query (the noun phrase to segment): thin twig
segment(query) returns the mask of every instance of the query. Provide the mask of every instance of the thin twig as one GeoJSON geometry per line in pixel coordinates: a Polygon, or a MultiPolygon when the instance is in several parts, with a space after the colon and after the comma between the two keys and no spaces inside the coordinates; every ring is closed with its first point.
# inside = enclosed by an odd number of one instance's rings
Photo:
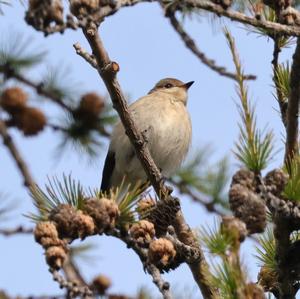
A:
{"type": "Polygon", "coordinates": [[[98,65],[97,66],[97,62],[94,57],[85,50],[79,43],[75,43],[73,46],[76,51],[76,55],[77,54],[87,61],[91,66],[97,69],[98,65]]]}
{"type": "Polygon", "coordinates": [[[72,110],[69,106],[65,104],[61,98],[54,93],[45,89],[43,86],[43,83],[35,83],[19,73],[15,72],[9,65],[4,65],[6,66],[0,66],[0,73],[2,73],[8,78],[13,78],[22,83],[36,90],[37,94],[39,94],[46,97],[63,108],[70,112],[72,112],[72,110]]]}
{"type": "Polygon", "coordinates": [[[199,248],[197,248],[193,246],[189,246],[180,241],[176,236],[174,228],[171,226],[168,227],[168,232],[165,237],[167,239],[172,242],[175,248],[177,253],[178,253],[184,257],[187,263],[194,263],[195,261],[199,261],[201,258],[201,253],[199,252],[199,248]]]}
{"type": "MultiPolygon", "coordinates": [[[[185,44],[187,48],[195,54],[201,61],[204,64],[212,70],[218,73],[219,75],[227,77],[234,80],[237,80],[237,75],[226,70],[226,68],[221,66],[216,65],[215,61],[211,59],[207,58],[207,57],[197,46],[195,42],[184,29],[180,23],[175,16],[174,12],[170,10],[171,11],[167,11],[166,15],[169,19],[171,24],[174,29],[179,35],[185,44]]],[[[257,76],[251,75],[245,75],[244,78],[246,80],[255,80],[257,76]]]]}
{"type": "MultiPolygon", "coordinates": [[[[224,9],[221,5],[216,4],[211,1],[203,0],[185,0],[184,5],[190,8],[196,8],[205,10],[214,13],[218,16],[223,16],[237,22],[253,26],[254,27],[259,28],[270,31],[273,34],[277,33],[284,34],[290,36],[300,36],[300,27],[298,26],[286,25],[275,22],[268,21],[248,16],[243,13],[236,11],[228,9],[224,9]]],[[[113,5],[106,5],[102,7],[98,11],[94,18],[100,22],[104,20],[105,18],[114,14],[124,7],[131,6],[141,3],[152,2],[159,2],[165,5],[170,4],[170,0],[115,0],[113,5]]],[[[81,20],[76,23],[66,24],[43,29],[47,35],[53,33],[57,32],[61,32],[68,28],[75,29],[79,27],[84,28],[86,25],[86,20],[81,20]]],[[[180,5],[174,9],[176,10],[180,10],[180,5]]],[[[180,1],[176,1],[180,4],[180,1]]]]}
{"type": "Polygon", "coordinates": [[[24,160],[23,159],[14,143],[13,139],[12,138],[9,134],[7,130],[6,126],[4,122],[0,120],[0,135],[2,136],[4,145],[6,146],[16,163],[18,167],[18,168],[22,175],[24,180],[24,185],[29,188],[30,187],[34,187],[35,183],[32,177],[24,160]]]}
{"type": "Polygon", "coordinates": [[[161,275],[159,270],[155,265],[148,262],[147,259],[148,258],[147,253],[145,249],[140,248],[136,241],[133,239],[127,234],[122,233],[122,234],[117,230],[115,229],[111,231],[107,234],[113,236],[121,240],[126,243],[129,248],[132,248],[139,257],[144,267],[151,276],[152,276],[153,282],[157,287],[161,293],[164,299],[172,299],[172,297],[170,289],[170,285],[168,282],[164,281],[161,275]]]}
{"type": "Polygon", "coordinates": [[[208,202],[203,199],[198,195],[197,195],[192,191],[184,184],[180,183],[181,182],[178,183],[171,179],[168,180],[178,189],[178,191],[182,194],[188,195],[194,202],[195,202],[200,204],[204,206],[208,212],[215,213],[220,216],[222,217],[226,215],[220,211],[216,209],[215,204],[213,201],[208,202]]]}
{"type": "Polygon", "coordinates": [[[289,36],[300,36],[300,27],[298,26],[285,25],[280,23],[267,21],[248,16],[240,12],[228,9],[225,9],[221,6],[210,1],[204,0],[185,0],[185,6],[191,8],[197,8],[205,10],[214,13],[218,16],[223,16],[235,21],[255,27],[263,29],[270,31],[270,33],[274,34],[276,33],[285,34],[289,36]]]}
{"type": "MultiPolygon", "coordinates": [[[[153,160],[141,133],[135,125],[131,116],[126,100],[119,84],[116,78],[116,74],[119,69],[119,67],[117,63],[110,60],[97,31],[96,25],[83,29],[84,35],[86,36],[98,65],[98,71],[107,88],[113,103],[114,108],[116,109],[125,128],[126,128],[126,132],[146,173],[158,196],[162,200],[168,197],[170,192],[168,188],[164,185],[161,174],[153,160]]],[[[190,264],[189,265],[195,279],[205,298],[209,299],[214,297],[215,291],[210,284],[208,280],[209,272],[207,264],[203,253],[199,245],[195,240],[194,234],[186,223],[181,211],[179,211],[176,216],[174,227],[179,239],[187,245],[199,247],[201,257],[200,261],[190,264]]]]}
{"type": "Polygon", "coordinates": [[[156,285],[163,296],[164,299],[171,299],[172,297],[170,291],[170,286],[168,282],[164,282],[161,276],[160,272],[158,268],[152,264],[151,264],[147,266],[147,272],[151,275],[153,279],[153,283],[156,285]]]}
{"type": "Polygon", "coordinates": [[[18,227],[11,229],[0,229],[0,234],[8,237],[9,236],[13,236],[17,234],[31,234],[33,233],[33,229],[31,228],[25,228],[22,226],[18,226],[18,227]]]}
{"type": "Polygon", "coordinates": [[[275,84],[277,97],[278,102],[281,114],[281,118],[284,125],[286,128],[286,107],[287,109],[286,103],[284,99],[283,94],[279,85],[278,82],[277,74],[278,70],[278,65],[279,55],[281,51],[279,44],[280,35],[275,35],[273,38],[274,42],[273,57],[272,61],[273,69],[273,80],[275,84]]]}
{"type": "Polygon", "coordinates": [[[69,281],[65,279],[62,275],[60,275],[58,271],[53,269],[49,269],[53,277],[53,281],[54,280],[58,283],[61,288],[66,288],[68,291],[69,298],[75,298],[79,296],[81,296],[83,298],[87,298],[92,296],[93,294],[91,290],[86,285],[82,286],[78,285],[73,281],[69,281]]]}
{"type": "Polygon", "coordinates": [[[288,103],[287,114],[286,140],[285,161],[289,164],[298,150],[298,119],[299,113],[300,91],[300,38],[298,38],[296,47],[295,52],[293,56],[293,61],[291,69],[290,82],[290,94],[288,103]]]}

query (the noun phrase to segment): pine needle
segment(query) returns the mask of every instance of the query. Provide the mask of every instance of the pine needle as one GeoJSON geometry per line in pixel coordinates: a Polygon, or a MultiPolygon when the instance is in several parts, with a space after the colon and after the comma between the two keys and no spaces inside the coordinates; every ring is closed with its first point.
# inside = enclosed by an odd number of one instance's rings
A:
{"type": "Polygon", "coordinates": [[[255,256],[260,262],[260,266],[264,266],[268,268],[273,271],[276,271],[276,266],[277,268],[275,256],[276,251],[275,246],[275,240],[272,229],[268,227],[264,234],[262,234],[259,238],[260,247],[256,247],[257,254],[255,256]]]}
{"type": "Polygon", "coordinates": [[[32,48],[33,41],[29,38],[24,36],[24,34],[18,33],[16,34],[12,34],[8,37],[6,41],[1,40],[0,47],[0,69],[7,65],[12,68],[16,72],[20,72],[27,69],[31,68],[42,62],[45,57],[46,51],[37,51],[32,48]]]}
{"type": "Polygon", "coordinates": [[[239,107],[239,113],[241,118],[241,122],[239,125],[240,134],[238,142],[236,144],[236,149],[234,152],[239,161],[248,169],[257,173],[266,168],[271,159],[273,151],[273,131],[262,132],[258,129],[256,124],[255,109],[253,105],[251,105],[248,94],[248,89],[244,81],[244,74],[236,49],[234,40],[229,32],[225,27],[224,33],[229,45],[233,59],[234,64],[236,68],[237,80],[237,86],[236,88],[238,96],[240,100],[239,107]]]}

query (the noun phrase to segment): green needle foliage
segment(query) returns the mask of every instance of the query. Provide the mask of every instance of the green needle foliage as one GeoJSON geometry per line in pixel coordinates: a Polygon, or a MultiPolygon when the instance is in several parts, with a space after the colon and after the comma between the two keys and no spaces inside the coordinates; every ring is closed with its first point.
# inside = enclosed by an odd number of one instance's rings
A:
{"type": "MultiPolygon", "coordinates": [[[[281,93],[283,98],[281,99],[285,102],[287,102],[290,94],[290,71],[291,73],[289,62],[285,62],[287,63],[279,64],[276,70],[275,71],[275,75],[273,79],[275,86],[277,86],[279,89],[281,93]]],[[[278,99],[276,100],[280,102],[280,99],[278,99]]]]}
{"type": "Polygon", "coordinates": [[[137,213],[135,207],[137,202],[140,198],[141,193],[144,189],[138,184],[128,192],[124,192],[123,186],[114,190],[111,190],[109,194],[103,194],[98,190],[84,190],[83,186],[76,180],[72,179],[71,175],[68,176],[64,175],[62,181],[55,177],[51,179],[48,178],[48,182],[45,187],[45,192],[38,186],[31,188],[31,196],[35,202],[40,203],[38,208],[41,213],[37,215],[32,213],[27,216],[36,222],[41,221],[46,221],[53,210],[58,206],[62,204],[67,204],[79,210],[83,209],[84,201],[94,196],[100,200],[105,197],[117,202],[120,213],[117,225],[122,226],[137,221],[137,213]]]}
{"type": "Polygon", "coordinates": [[[258,173],[266,167],[271,158],[273,150],[273,135],[272,131],[262,132],[258,129],[256,125],[255,108],[251,105],[248,94],[248,89],[244,80],[244,75],[238,55],[236,51],[235,43],[229,31],[225,28],[224,33],[231,51],[236,70],[237,80],[237,93],[240,100],[239,111],[242,122],[239,124],[240,132],[239,140],[236,144],[235,154],[238,159],[245,167],[254,172],[258,173]]]}
{"type": "Polygon", "coordinates": [[[260,262],[260,266],[264,266],[268,268],[273,271],[275,271],[277,266],[276,264],[275,253],[275,240],[272,229],[268,227],[264,234],[262,234],[259,238],[260,247],[256,247],[257,254],[255,255],[256,257],[260,262]]]}
{"type": "Polygon", "coordinates": [[[45,57],[46,51],[35,51],[32,47],[33,43],[31,39],[27,38],[20,34],[12,34],[7,41],[1,41],[0,54],[0,72],[7,65],[11,68],[16,72],[20,72],[33,67],[42,62],[45,57]]]}
{"type": "Polygon", "coordinates": [[[30,194],[34,201],[41,204],[37,208],[41,211],[41,215],[30,214],[29,217],[35,221],[39,221],[46,220],[53,209],[55,209],[58,205],[63,204],[67,204],[72,206],[77,209],[82,209],[83,201],[85,197],[84,193],[83,188],[80,183],[72,179],[70,174],[69,176],[63,175],[63,180],[61,183],[57,177],[51,178],[53,179],[48,178],[48,183],[45,187],[46,191],[44,191],[38,186],[31,188],[31,192],[30,194]]]}
{"type": "Polygon", "coordinates": [[[74,104],[76,99],[81,92],[78,87],[82,85],[78,82],[77,82],[69,75],[73,73],[70,68],[59,65],[55,67],[51,66],[47,68],[45,72],[42,76],[41,82],[42,82],[43,89],[59,98],[64,100],[69,102],[68,103],[74,104]]]}
{"type": "Polygon", "coordinates": [[[206,197],[211,203],[218,204],[223,208],[228,209],[228,200],[226,192],[229,183],[230,177],[229,161],[226,157],[211,165],[208,161],[212,151],[207,147],[197,151],[195,155],[190,158],[177,172],[171,179],[171,182],[184,191],[186,189],[198,192],[204,197],[206,197]]]}
{"type": "Polygon", "coordinates": [[[219,223],[216,222],[213,227],[204,227],[200,228],[199,233],[200,241],[202,241],[211,254],[219,256],[223,258],[225,258],[227,253],[230,248],[233,241],[232,237],[230,234],[224,233],[219,229],[219,223]]]}
{"type": "Polygon", "coordinates": [[[287,169],[286,167],[285,171],[290,174],[289,175],[288,183],[286,185],[282,195],[286,198],[290,200],[299,201],[300,199],[300,158],[297,154],[289,164],[289,168],[287,169]]]}
{"type": "Polygon", "coordinates": [[[77,264],[77,260],[79,260],[86,263],[86,264],[93,265],[96,257],[96,254],[94,255],[91,254],[91,251],[95,251],[97,249],[97,245],[93,243],[84,243],[86,244],[82,244],[74,245],[70,246],[69,256],[71,260],[74,264],[77,264]]]}
{"type": "Polygon", "coordinates": [[[61,138],[59,142],[55,153],[57,157],[61,156],[61,152],[63,151],[67,152],[70,148],[73,149],[81,155],[82,154],[86,155],[91,160],[95,158],[99,157],[99,153],[103,145],[103,135],[109,134],[106,129],[110,129],[117,119],[117,117],[112,108],[111,104],[106,104],[103,110],[100,114],[96,120],[87,122],[86,119],[79,119],[75,117],[73,113],[66,113],[64,118],[58,126],[60,129],[61,138]]]}
{"type": "Polygon", "coordinates": [[[95,192],[99,198],[107,196],[115,201],[118,205],[120,213],[118,220],[118,225],[122,227],[129,224],[136,222],[138,218],[138,214],[136,208],[136,204],[141,198],[141,193],[145,190],[146,186],[137,182],[135,186],[129,190],[130,185],[125,189],[123,183],[115,189],[111,189],[108,195],[106,194],[102,194],[98,191],[95,192]]]}
{"type": "Polygon", "coordinates": [[[218,289],[220,294],[220,298],[225,299],[237,299],[241,298],[239,295],[238,291],[241,287],[242,280],[240,271],[238,271],[228,262],[225,261],[221,264],[215,265],[214,267],[214,271],[215,273],[212,278],[212,282],[214,286],[218,289]]]}

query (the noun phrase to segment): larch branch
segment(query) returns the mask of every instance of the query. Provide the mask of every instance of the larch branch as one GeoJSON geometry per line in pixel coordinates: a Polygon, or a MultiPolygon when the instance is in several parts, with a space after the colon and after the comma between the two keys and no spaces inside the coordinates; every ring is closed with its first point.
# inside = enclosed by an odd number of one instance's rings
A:
{"type": "Polygon", "coordinates": [[[73,110],[69,107],[69,106],[65,104],[61,98],[54,93],[45,89],[43,86],[43,83],[36,83],[27,78],[21,74],[17,72],[16,72],[8,65],[3,65],[5,66],[0,66],[0,73],[2,73],[8,78],[13,78],[22,83],[34,89],[37,93],[38,94],[46,97],[52,101],[53,102],[57,104],[61,107],[70,112],[73,110]]]}
{"type": "Polygon", "coordinates": [[[289,164],[298,150],[298,126],[299,128],[298,121],[299,108],[300,96],[300,38],[298,38],[296,47],[295,52],[293,56],[293,61],[291,69],[290,82],[290,94],[288,102],[287,115],[286,137],[286,141],[285,160],[289,164]]]}
{"type": "Polygon", "coordinates": [[[185,0],[184,4],[188,7],[202,9],[214,13],[218,16],[223,16],[235,21],[248,25],[259,28],[267,30],[274,34],[276,33],[285,34],[289,36],[300,36],[300,27],[298,26],[286,25],[275,22],[272,22],[264,20],[257,19],[253,17],[248,16],[240,12],[229,9],[225,9],[221,6],[210,1],[204,0],[185,0]]]}
{"type": "Polygon", "coordinates": [[[4,145],[6,146],[17,165],[17,166],[23,177],[24,181],[24,185],[29,188],[35,186],[35,183],[33,178],[30,173],[28,168],[20,153],[13,140],[8,131],[4,122],[0,120],[0,134],[2,137],[4,145]]]}
{"type": "MultiPolygon", "coordinates": [[[[237,80],[237,75],[226,70],[226,68],[221,66],[218,66],[214,60],[208,58],[205,53],[200,50],[197,46],[195,42],[185,30],[177,19],[174,13],[174,12],[169,11],[166,15],[169,19],[171,24],[174,29],[179,35],[188,49],[198,57],[202,63],[206,65],[207,67],[216,72],[220,75],[234,80],[237,80]]],[[[255,80],[257,76],[251,75],[245,75],[245,79],[248,80],[255,80]]]]}

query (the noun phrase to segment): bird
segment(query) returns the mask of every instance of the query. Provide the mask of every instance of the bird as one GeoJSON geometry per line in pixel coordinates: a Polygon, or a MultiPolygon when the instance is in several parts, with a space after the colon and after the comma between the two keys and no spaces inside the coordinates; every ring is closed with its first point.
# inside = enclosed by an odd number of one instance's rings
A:
{"type": "MultiPolygon", "coordinates": [[[[187,108],[188,90],[195,81],[191,81],[186,83],[174,78],[165,78],[156,83],[149,93],[136,101],[129,106],[129,111],[136,126],[143,136],[153,160],[164,178],[168,178],[176,172],[181,165],[187,154],[191,143],[192,129],[190,117],[187,108]]],[[[126,133],[122,123],[118,120],[112,132],[111,139],[102,174],[101,192],[108,192],[113,188],[119,188],[121,185],[129,190],[138,184],[142,185],[147,183],[147,176],[126,133]]]]}

